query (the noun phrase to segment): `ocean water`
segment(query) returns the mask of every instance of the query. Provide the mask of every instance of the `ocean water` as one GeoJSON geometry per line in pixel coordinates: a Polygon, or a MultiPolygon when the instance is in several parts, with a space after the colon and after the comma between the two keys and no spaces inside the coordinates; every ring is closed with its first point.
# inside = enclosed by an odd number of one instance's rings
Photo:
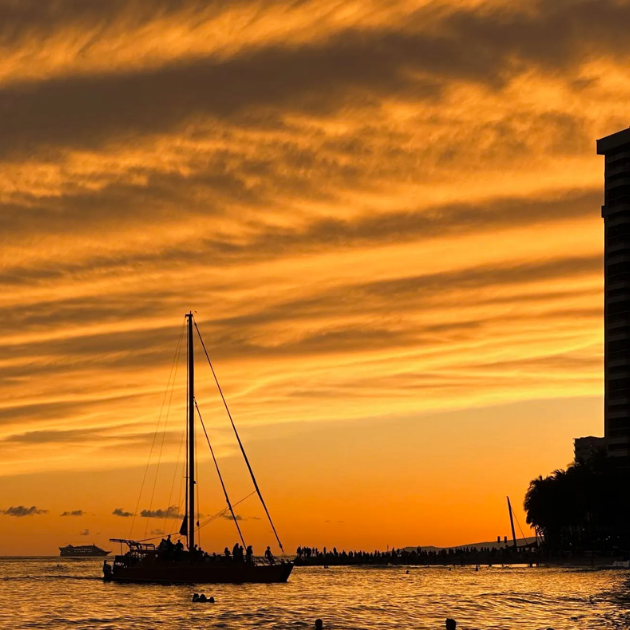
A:
{"type": "Polygon", "coordinates": [[[105,583],[100,579],[102,560],[40,558],[36,559],[0,559],[0,629],[105,630],[132,629],[137,630],[274,628],[279,629],[313,628],[316,617],[323,618],[325,628],[343,630],[443,629],[446,616],[457,619],[458,629],[597,630],[630,628],[630,571],[483,567],[476,573],[473,568],[369,567],[296,568],[287,584],[271,585],[218,585],[192,586],[126,585],[105,583]],[[193,604],[190,600],[195,591],[215,596],[216,604],[193,604]]]}

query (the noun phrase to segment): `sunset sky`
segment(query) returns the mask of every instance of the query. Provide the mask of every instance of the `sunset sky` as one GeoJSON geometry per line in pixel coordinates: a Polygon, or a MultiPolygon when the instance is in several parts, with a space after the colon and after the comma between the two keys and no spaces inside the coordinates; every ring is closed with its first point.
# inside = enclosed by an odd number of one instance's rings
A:
{"type": "MultiPolygon", "coordinates": [[[[595,139],[629,126],[630,2],[619,0],[183,0],[0,0],[0,555],[55,554],[60,544],[108,544],[109,537],[148,536],[178,529],[177,520],[158,516],[182,510],[185,366],[181,352],[172,395],[168,385],[186,311],[193,309],[284,546],[290,553],[300,544],[351,549],[475,542],[510,534],[505,498],[509,494],[526,535],[522,501],[530,480],[571,462],[574,436],[603,434],[602,159],[595,154],[595,139]]],[[[234,503],[253,490],[207,367],[198,354],[198,400],[234,503]]],[[[225,507],[206,444],[199,439],[200,509],[206,521],[225,507]]],[[[237,506],[245,536],[258,553],[274,540],[254,496],[237,506]]],[[[236,541],[233,524],[221,516],[201,530],[202,547],[220,550],[236,541]]]]}

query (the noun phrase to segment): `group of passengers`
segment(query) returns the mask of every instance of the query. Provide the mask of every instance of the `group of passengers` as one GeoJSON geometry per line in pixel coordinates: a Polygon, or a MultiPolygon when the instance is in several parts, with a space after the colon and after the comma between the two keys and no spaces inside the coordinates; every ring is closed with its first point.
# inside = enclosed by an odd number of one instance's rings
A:
{"type": "MultiPolygon", "coordinates": [[[[203,551],[195,545],[193,549],[188,552],[190,558],[201,562],[228,561],[250,563],[254,563],[254,557],[253,548],[250,544],[246,549],[237,542],[230,553],[228,546],[224,548],[223,556],[218,556],[215,552],[211,555],[203,551]]],[[[185,550],[181,539],[176,543],[171,542],[171,535],[169,534],[166,539],[162,539],[157,548],[158,558],[166,560],[179,560],[183,555],[185,550]]],[[[269,546],[268,545],[264,555],[266,561],[270,564],[275,564],[275,558],[269,546]]]]}
{"type": "Polygon", "coordinates": [[[157,548],[158,555],[162,557],[179,556],[184,550],[184,545],[180,539],[177,543],[173,543],[171,539],[170,533],[166,539],[162,539],[157,548]]]}
{"type": "Polygon", "coordinates": [[[227,545],[224,550],[223,555],[226,559],[231,559],[235,562],[246,562],[251,563],[253,560],[253,549],[251,545],[244,550],[243,546],[236,543],[233,548],[231,554],[227,545]]]}

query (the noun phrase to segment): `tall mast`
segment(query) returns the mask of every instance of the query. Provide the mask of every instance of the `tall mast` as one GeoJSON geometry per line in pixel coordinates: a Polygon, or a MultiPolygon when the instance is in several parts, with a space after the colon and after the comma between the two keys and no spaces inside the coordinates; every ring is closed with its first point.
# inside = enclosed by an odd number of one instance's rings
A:
{"type": "Polygon", "coordinates": [[[513,513],[509,497],[507,497],[508,508],[509,512],[513,541],[513,545],[515,549],[517,548],[517,544],[515,530],[513,517],[513,513]]]}
{"type": "Polygon", "coordinates": [[[195,463],[194,459],[195,453],[195,444],[194,421],[195,414],[194,395],[194,363],[193,340],[193,315],[191,311],[186,317],[188,321],[188,434],[188,465],[189,463],[187,488],[188,494],[188,531],[187,536],[188,550],[192,551],[194,547],[195,527],[195,463]]]}

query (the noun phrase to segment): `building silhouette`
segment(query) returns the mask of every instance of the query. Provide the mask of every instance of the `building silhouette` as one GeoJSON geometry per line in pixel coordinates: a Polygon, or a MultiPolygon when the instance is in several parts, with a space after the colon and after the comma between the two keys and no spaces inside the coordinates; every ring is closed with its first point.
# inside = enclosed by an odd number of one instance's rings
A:
{"type": "Polygon", "coordinates": [[[625,466],[630,466],[630,128],[608,136],[597,141],[597,153],[605,156],[605,192],[602,210],[605,234],[605,294],[604,313],[605,335],[605,440],[609,456],[626,459],[625,466]]]}
{"type": "Polygon", "coordinates": [[[574,450],[575,462],[585,462],[590,460],[597,456],[601,452],[606,452],[606,437],[600,437],[589,436],[574,439],[574,450]]]}

